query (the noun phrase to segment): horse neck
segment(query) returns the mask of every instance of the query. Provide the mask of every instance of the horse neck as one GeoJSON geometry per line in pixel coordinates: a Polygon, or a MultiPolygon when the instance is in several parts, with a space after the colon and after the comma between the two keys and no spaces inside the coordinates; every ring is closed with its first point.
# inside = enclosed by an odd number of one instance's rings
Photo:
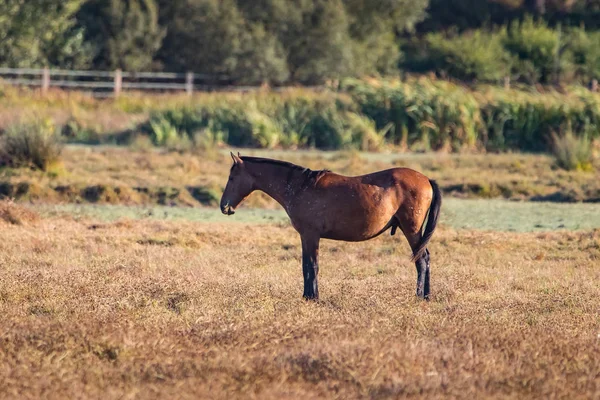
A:
{"type": "Polygon", "coordinates": [[[274,164],[257,164],[249,163],[250,171],[254,178],[255,185],[255,189],[262,191],[274,199],[286,209],[289,202],[294,196],[292,180],[295,172],[288,167],[274,164]]]}

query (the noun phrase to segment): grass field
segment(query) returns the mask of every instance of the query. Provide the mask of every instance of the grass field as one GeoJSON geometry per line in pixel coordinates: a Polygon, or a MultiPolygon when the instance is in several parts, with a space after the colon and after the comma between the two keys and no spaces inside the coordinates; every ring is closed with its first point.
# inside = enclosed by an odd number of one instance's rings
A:
{"type": "MultiPolygon", "coordinates": [[[[520,202],[501,200],[464,199],[447,198],[443,201],[444,211],[440,222],[457,229],[469,229],[524,232],[556,230],[580,230],[600,228],[600,205],[583,203],[569,204],[554,203],[520,202]]],[[[40,204],[33,208],[46,216],[56,216],[67,215],[76,219],[93,218],[104,221],[117,221],[123,219],[141,219],[175,221],[186,221],[223,224],[273,223],[283,225],[289,225],[289,219],[282,209],[266,209],[241,207],[234,217],[224,215],[216,208],[203,207],[197,208],[158,206],[138,206],[71,204],[48,205],[40,204]]]]}
{"type": "Polygon", "coordinates": [[[320,265],[320,302],[310,304],[301,299],[300,239],[277,204],[263,195],[253,194],[235,216],[225,218],[216,207],[231,164],[227,150],[216,149],[198,154],[105,146],[67,146],[61,162],[45,172],[5,168],[0,170],[0,194],[18,199],[18,203],[0,202],[0,315],[0,398],[291,398],[594,398],[600,395],[600,204],[600,182],[595,173],[567,172],[556,169],[551,158],[543,155],[503,154],[424,154],[242,150],[243,154],[279,158],[316,169],[326,168],[352,176],[399,165],[416,169],[437,180],[444,192],[441,223],[432,240],[432,301],[423,303],[415,298],[416,274],[404,237],[385,235],[365,243],[322,242],[320,265]]]}
{"type": "MultiPolygon", "coordinates": [[[[120,204],[215,205],[226,182],[231,162],[228,150],[216,150],[197,154],[169,152],[105,146],[68,146],[63,153],[63,162],[47,172],[33,171],[29,169],[0,169],[0,194],[26,201],[47,203],[80,202],[120,204]]],[[[465,198],[501,198],[517,200],[538,200],[568,202],[581,201],[600,202],[600,180],[595,172],[567,172],[556,168],[552,159],[544,155],[520,154],[448,154],[428,153],[424,154],[402,153],[383,154],[348,152],[290,151],[266,151],[242,149],[242,154],[282,159],[314,169],[328,168],[340,174],[357,175],[398,166],[413,168],[438,181],[446,195],[465,198]]],[[[249,205],[262,208],[276,208],[277,204],[263,196],[252,196],[249,205]]]]}
{"type": "MultiPolygon", "coordinates": [[[[4,398],[342,398],[596,398],[600,393],[600,230],[561,231],[527,232],[501,232],[464,229],[451,220],[466,210],[483,210],[475,204],[447,201],[448,214],[432,241],[432,302],[420,302],[414,296],[416,276],[404,238],[385,236],[363,243],[322,242],[319,303],[301,301],[300,238],[275,211],[260,212],[242,209],[228,220],[189,217],[195,212],[219,216],[216,210],[161,208],[134,209],[79,206],[35,206],[41,217],[30,215],[16,205],[4,205],[0,222],[0,312],[3,317],[0,334],[0,392],[4,398]]],[[[516,212],[512,219],[527,219],[528,211],[516,211],[519,203],[496,204],[488,211],[500,220],[516,212]]],[[[547,208],[547,216],[568,209],[540,203],[537,211],[547,208]]],[[[588,220],[593,209],[586,210],[579,220],[588,220]]],[[[524,224],[536,229],[535,217],[524,224]]],[[[584,211],[569,208],[573,218],[584,211]]]]}

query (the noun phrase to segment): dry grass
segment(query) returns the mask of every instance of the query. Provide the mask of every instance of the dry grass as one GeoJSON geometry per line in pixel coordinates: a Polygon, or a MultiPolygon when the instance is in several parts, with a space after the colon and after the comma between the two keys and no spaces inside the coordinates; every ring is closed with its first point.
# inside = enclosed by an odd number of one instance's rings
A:
{"type": "MultiPolygon", "coordinates": [[[[63,152],[63,165],[61,171],[42,172],[25,169],[0,169],[0,184],[5,182],[13,186],[26,183],[30,186],[26,191],[13,190],[9,195],[31,201],[90,201],[111,203],[140,204],[157,201],[161,196],[148,196],[144,193],[164,190],[177,194],[169,203],[184,205],[196,204],[189,188],[203,188],[214,192],[218,197],[227,180],[231,162],[228,150],[195,153],[183,153],[113,147],[67,146],[63,152]],[[119,192],[115,195],[95,196],[90,200],[86,194],[96,187],[103,187],[106,193],[119,192]]],[[[242,154],[279,158],[316,169],[328,168],[341,174],[356,175],[397,166],[413,168],[438,181],[445,193],[460,197],[561,200],[566,201],[600,201],[600,182],[596,174],[556,169],[552,158],[544,155],[500,154],[479,155],[409,154],[375,154],[352,152],[305,152],[242,150],[242,154]]],[[[264,196],[252,196],[249,206],[275,208],[275,203],[264,196]]]]}
{"type": "Polygon", "coordinates": [[[301,301],[300,240],[288,225],[202,224],[132,220],[109,223],[61,218],[44,219],[35,227],[7,225],[0,229],[0,313],[3,319],[0,335],[0,393],[10,398],[394,398],[400,397],[431,398],[592,398],[600,395],[600,231],[522,234],[457,231],[442,227],[432,240],[432,302],[426,303],[415,300],[415,272],[404,240],[388,236],[357,244],[323,241],[321,253],[321,303],[301,301]]]}
{"type": "Polygon", "coordinates": [[[34,223],[39,220],[39,215],[35,212],[21,205],[15,204],[11,199],[0,200],[0,222],[2,222],[14,225],[26,225],[34,223]]]}

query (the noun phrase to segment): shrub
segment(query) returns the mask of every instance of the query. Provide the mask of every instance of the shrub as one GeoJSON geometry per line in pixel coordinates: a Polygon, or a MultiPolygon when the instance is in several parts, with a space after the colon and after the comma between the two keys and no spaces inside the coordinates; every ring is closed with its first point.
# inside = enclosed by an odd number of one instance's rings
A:
{"type": "Polygon", "coordinates": [[[596,79],[600,78],[600,32],[587,32],[581,27],[570,32],[568,40],[569,46],[568,48],[571,55],[574,66],[575,74],[578,79],[584,83],[588,83],[592,79],[596,79]]]}
{"type": "Polygon", "coordinates": [[[12,167],[27,167],[37,169],[46,170],[59,161],[62,148],[60,130],[49,120],[38,121],[25,123],[20,123],[9,126],[2,136],[0,136],[0,165],[12,167]]]}
{"type": "Polygon", "coordinates": [[[438,33],[427,34],[426,40],[434,68],[438,71],[444,71],[450,76],[464,80],[498,81],[510,72],[509,55],[504,48],[502,43],[503,37],[502,33],[488,33],[478,30],[470,33],[456,36],[448,36],[438,33]]]}
{"type": "Polygon", "coordinates": [[[275,93],[269,92],[203,95],[190,105],[175,104],[172,109],[155,112],[143,128],[157,145],[165,146],[167,142],[198,148],[211,148],[222,142],[234,146],[275,148],[315,147],[321,149],[339,149],[350,148],[376,150],[392,144],[406,148],[454,151],[474,150],[481,148],[496,151],[512,150],[531,151],[550,151],[551,133],[567,123],[578,136],[583,132],[600,132],[600,96],[582,88],[568,88],[566,93],[551,91],[540,93],[491,87],[480,87],[475,91],[453,83],[423,78],[410,78],[405,81],[387,79],[377,80],[359,80],[351,79],[342,81],[342,92],[317,92],[309,90],[292,90],[275,93]]]}
{"type": "Polygon", "coordinates": [[[194,148],[205,151],[213,151],[219,146],[223,143],[224,136],[222,132],[214,130],[210,126],[199,131],[194,134],[193,139],[194,148]]]}
{"type": "Polygon", "coordinates": [[[568,94],[560,94],[556,92],[538,93],[529,93],[515,90],[491,89],[477,95],[480,105],[481,117],[485,127],[481,140],[485,147],[490,150],[504,150],[513,149],[523,151],[550,151],[551,133],[563,126],[569,125],[575,133],[598,131],[600,124],[600,97],[584,91],[574,91],[568,94]]]}
{"type": "Polygon", "coordinates": [[[65,138],[71,143],[99,144],[100,140],[99,136],[95,129],[93,129],[86,127],[75,117],[71,117],[64,123],[61,129],[61,135],[65,138]]]}
{"type": "Polygon", "coordinates": [[[172,142],[178,139],[180,135],[178,130],[176,126],[174,126],[170,120],[163,116],[156,116],[151,118],[149,122],[150,128],[150,135],[151,139],[156,146],[165,146],[168,142],[172,142]]]}
{"type": "Polygon", "coordinates": [[[361,112],[376,122],[377,129],[382,129],[391,123],[393,127],[386,136],[391,143],[410,146],[418,145],[427,149],[431,148],[435,150],[449,148],[457,150],[476,146],[478,134],[481,127],[479,105],[474,96],[467,89],[445,82],[421,79],[404,82],[394,81],[383,81],[375,85],[357,81],[347,81],[345,87],[357,104],[361,112]]]}
{"type": "Polygon", "coordinates": [[[559,48],[561,40],[559,31],[550,29],[545,22],[535,22],[532,18],[528,18],[521,22],[516,22],[511,25],[504,40],[504,44],[506,48],[516,59],[513,68],[514,73],[522,77],[531,84],[540,81],[545,83],[550,81],[555,73],[561,72],[556,69],[556,61],[559,54],[559,48]]]}
{"type": "Polygon", "coordinates": [[[588,135],[578,137],[569,129],[562,135],[552,134],[552,153],[558,166],[563,169],[570,171],[574,170],[579,171],[588,171],[592,170],[592,143],[588,135]]]}
{"type": "Polygon", "coordinates": [[[385,136],[393,126],[393,124],[389,123],[382,129],[378,130],[374,121],[368,117],[354,113],[348,113],[346,116],[347,125],[346,129],[351,135],[353,146],[362,151],[380,151],[385,147],[386,141],[385,136]]]}

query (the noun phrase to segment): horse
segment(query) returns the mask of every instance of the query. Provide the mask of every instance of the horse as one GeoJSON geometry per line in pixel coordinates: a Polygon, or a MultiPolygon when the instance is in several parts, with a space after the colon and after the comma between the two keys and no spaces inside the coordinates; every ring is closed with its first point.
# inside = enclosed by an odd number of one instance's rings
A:
{"type": "Polygon", "coordinates": [[[406,168],[394,168],[360,176],[351,177],[339,175],[328,170],[313,170],[284,161],[265,158],[236,155],[231,152],[233,163],[220,203],[221,212],[226,215],[233,215],[237,207],[255,190],[262,191],[279,203],[287,213],[294,228],[300,235],[302,248],[302,267],[304,282],[303,298],[310,300],[318,300],[319,243],[321,239],[328,239],[351,242],[365,241],[376,237],[390,229],[393,236],[400,227],[412,250],[412,262],[416,264],[417,276],[416,296],[429,301],[430,289],[430,253],[427,246],[436,228],[440,213],[442,197],[438,185],[419,172],[406,168]]]}

